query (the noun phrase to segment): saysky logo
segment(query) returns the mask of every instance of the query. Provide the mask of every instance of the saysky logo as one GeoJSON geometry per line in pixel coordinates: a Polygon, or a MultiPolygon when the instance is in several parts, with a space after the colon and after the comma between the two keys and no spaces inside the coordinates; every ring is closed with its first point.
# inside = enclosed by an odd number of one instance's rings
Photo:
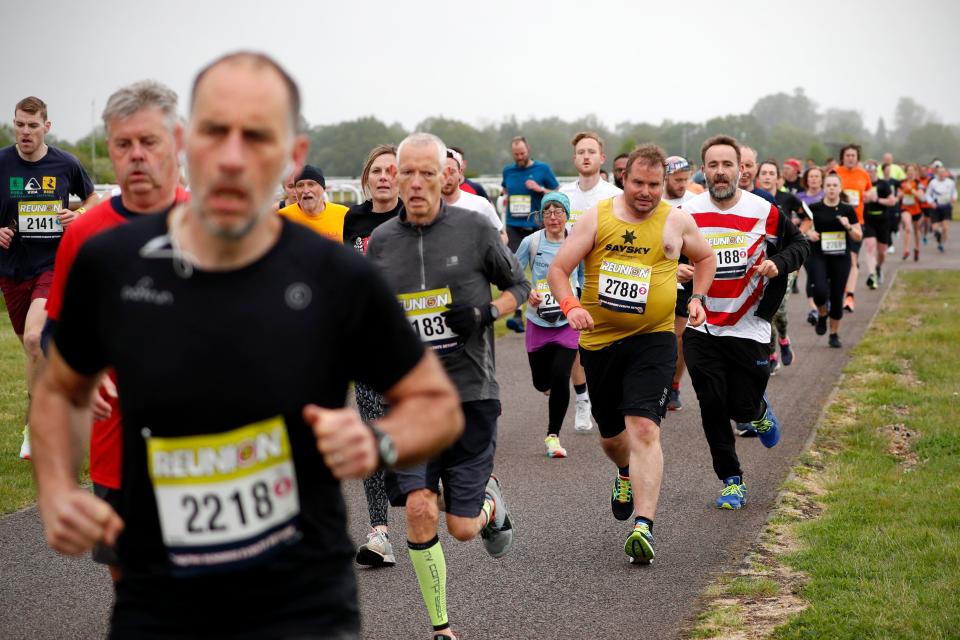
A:
{"type": "Polygon", "coordinates": [[[624,244],[628,244],[632,245],[635,239],[635,235],[631,230],[627,230],[622,236],[624,244]]]}

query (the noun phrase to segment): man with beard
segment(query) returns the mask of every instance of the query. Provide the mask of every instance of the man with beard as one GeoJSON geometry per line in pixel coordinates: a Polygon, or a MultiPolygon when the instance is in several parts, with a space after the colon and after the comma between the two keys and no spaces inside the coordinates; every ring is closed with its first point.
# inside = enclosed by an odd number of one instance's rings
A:
{"type": "Polygon", "coordinates": [[[164,215],[144,216],[91,238],[81,248],[71,272],[47,364],[38,380],[32,413],[39,509],[49,545],[61,553],[82,554],[97,542],[116,543],[123,579],[116,584],[110,638],[213,636],[359,638],[360,621],[341,479],[366,477],[380,465],[413,464],[449,446],[463,427],[455,392],[437,360],[411,332],[386,284],[363,258],[272,212],[276,184],[307,157],[308,138],[297,134],[300,92],[288,73],[263,54],[243,52],[226,55],[204,68],[195,79],[184,146],[190,172],[191,201],[164,215]],[[90,395],[103,369],[116,369],[124,418],[122,486],[119,511],[78,486],[77,476],[90,395]],[[351,380],[361,381],[385,395],[391,410],[371,427],[344,403],[351,380]]]}
{"type": "Polygon", "coordinates": [[[309,227],[321,235],[342,244],[344,219],[348,210],[347,206],[325,201],[325,177],[320,169],[308,164],[303,167],[295,181],[297,201],[279,210],[279,214],[293,221],[309,227]]]}
{"type": "Polygon", "coordinates": [[[635,521],[623,549],[633,562],[648,564],[655,558],[652,530],[662,477],[663,459],[659,431],[676,362],[674,323],[678,257],[685,254],[694,265],[694,293],[689,303],[690,323],[696,325],[704,321],[704,295],[711,282],[716,264],[714,255],[687,213],[661,200],[666,158],[660,147],[651,144],[639,146],[626,160],[623,195],[602,201],[581,216],[547,271],[550,288],[573,329],[581,331],[580,350],[604,452],[617,468],[611,502],[614,518],[635,521]],[[582,302],[574,295],[569,277],[583,260],[585,268],[582,302]]]}
{"type": "Polygon", "coordinates": [[[749,424],[767,448],[775,446],[780,439],[780,424],[768,403],[766,389],[770,373],[769,365],[771,328],[770,322],[787,288],[787,274],[798,269],[810,251],[807,241],[776,206],[738,187],[737,170],[745,165],[736,139],[726,136],[713,136],[702,145],[701,155],[708,191],[684,203],[684,210],[690,213],[716,253],[717,271],[706,300],[706,322],[700,326],[691,325],[685,332],[683,343],[685,359],[700,406],[704,432],[709,445],[714,469],[724,486],[716,503],[717,508],[738,509],[746,503],[746,491],[730,420],[749,424]]]}
{"type": "MultiPolygon", "coordinates": [[[[75,156],[45,143],[45,138],[51,127],[45,102],[31,95],[16,104],[14,116],[15,144],[0,150],[0,287],[14,333],[22,344],[26,357],[26,382],[29,404],[35,373],[42,359],[41,336],[46,318],[45,307],[53,276],[55,255],[64,229],[100,200],[89,177],[75,156]],[[71,193],[81,198],[81,205],[74,210],[67,209],[71,193]]],[[[24,426],[20,457],[28,461],[31,457],[29,426],[24,426]]]]}

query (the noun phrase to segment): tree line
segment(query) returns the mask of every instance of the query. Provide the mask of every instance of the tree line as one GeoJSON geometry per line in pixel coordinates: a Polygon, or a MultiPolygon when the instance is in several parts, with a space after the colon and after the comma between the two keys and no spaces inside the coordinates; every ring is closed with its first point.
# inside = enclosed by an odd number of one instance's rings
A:
{"type": "MultiPolygon", "coordinates": [[[[713,118],[701,123],[666,120],[660,123],[622,122],[611,129],[593,115],[571,121],[553,117],[520,121],[513,117],[481,127],[441,116],[425,118],[414,130],[435,133],[448,144],[465,148],[469,164],[468,175],[499,174],[503,166],[512,162],[509,140],[518,135],[526,136],[534,158],[549,163],[557,175],[574,175],[570,142],[577,131],[593,130],[605,138],[608,170],[615,155],[631,151],[638,143],[656,142],[669,154],[698,160],[700,144],[711,135],[728,134],[757,149],[760,159],[775,158],[782,162],[786,157],[811,158],[820,165],[847,143],[860,144],[865,158],[880,158],[884,152],[892,152],[898,162],[928,162],[937,157],[952,167],[960,166],[960,124],[945,124],[933,113],[909,97],[900,97],[890,126],[881,116],[873,129],[869,129],[858,111],[833,108],[822,109],[798,87],[792,94],[781,92],[759,98],[748,113],[713,118]]],[[[366,153],[378,143],[397,143],[410,132],[398,123],[387,124],[371,116],[329,125],[305,126],[311,141],[310,162],[322,168],[327,176],[359,176],[366,153]]],[[[47,140],[77,156],[97,183],[116,181],[108,159],[102,127],[72,144],[50,136],[47,140]]],[[[8,124],[0,128],[0,147],[13,143],[13,133],[8,124]]]]}

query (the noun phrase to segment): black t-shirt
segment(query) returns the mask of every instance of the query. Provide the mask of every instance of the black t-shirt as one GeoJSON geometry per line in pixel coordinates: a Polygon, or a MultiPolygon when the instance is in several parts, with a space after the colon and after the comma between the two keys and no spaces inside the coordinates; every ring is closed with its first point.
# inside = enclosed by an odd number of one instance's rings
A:
{"type": "Polygon", "coordinates": [[[799,177],[791,182],[784,180],[784,188],[791,193],[796,193],[803,190],[801,182],[799,177]]]}
{"type": "Polygon", "coordinates": [[[833,206],[826,205],[822,200],[808,206],[813,216],[813,226],[820,236],[820,240],[811,243],[813,253],[819,255],[849,255],[849,246],[850,238],[844,227],[838,219],[839,215],[845,217],[850,225],[858,225],[858,220],[855,210],[849,205],[842,202],[833,206]]]}
{"type": "Polygon", "coordinates": [[[275,246],[254,263],[230,272],[175,270],[166,233],[167,215],[145,216],[92,238],[83,246],[72,268],[54,341],[70,367],[87,376],[111,365],[116,371],[124,420],[121,516],[127,525],[117,544],[124,578],[119,589],[114,625],[158,624],[178,631],[271,629],[335,623],[351,629],[358,624],[351,542],[346,530],[344,501],[338,484],[322,461],[312,432],[301,417],[305,404],[342,408],[350,381],[358,380],[381,392],[393,386],[420,360],[424,351],[390,290],[368,261],[300,225],[285,221],[275,246]],[[299,493],[299,515],[289,515],[294,493],[299,493]]]}
{"type": "MultiPolygon", "coordinates": [[[[879,179],[873,183],[877,193],[878,198],[882,199],[889,197],[892,193],[891,185],[885,179],[879,179]]],[[[887,212],[888,207],[876,201],[865,203],[864,215],[882,215],[887,212]]]]}
{"type": "Polygon", "coordinates": [[[71,193],[84,200],[94,192],[94,185],[77,159],[70,154],[50,145],[44,157],[37,161],[24,161],[17,152],[15,145],[0,149],[0,227],[9,227],[16,230],[9,249],[0,249],[0,275],[25,280],[53,269],[55,255],[63,230],[57,217],[60,208],[68,208],[71,193]]]}
{"type": "Polygon", "coordinates": [[[796,221],[804,211],[802,203],[793,192],[778,190],[774,195],[775,200],[778,207],[782,213],[789,217],[792,221],[796,221]]]}
{"type": "Polygon", "coordinates": [[[399,199],[396,206],[390,212],[374,213],[372,206],[372,200],[367,200],[360,204],[352,206],[344,216],[343,239],[344,245],[355,249],[365,255],[370,235],[381,224],[397,216],[403,208],[403,203],[399,199]]]}

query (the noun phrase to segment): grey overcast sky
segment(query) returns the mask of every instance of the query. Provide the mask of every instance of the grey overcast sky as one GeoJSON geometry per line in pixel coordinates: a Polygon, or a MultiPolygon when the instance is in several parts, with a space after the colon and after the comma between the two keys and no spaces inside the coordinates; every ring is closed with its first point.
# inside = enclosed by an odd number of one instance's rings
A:
{"type": "Polygon", "coordinates": [[[17,100],[33,93],[48,102],[54,135],[72,141],[88,133],[112,90],[137,80],[153,77],[179,92],[183,112],[194,72],[217,55],[240,48],[262,50],[276,57],[300,83],[304,96],[304,114],[311,125],[328,124],[369,115],[410,128],[427,116],[445,116],[477,125],[500,121],[504,116],[577,118],[592,113],[610,127],[624,121],[705,120],[714,116],[747,112],[760,96],[801,87],[820,106],[859,110],[872,131],[882,115],[891,128],[897,98],[909,95],[949,123],[959,123],[960,1],[942,0],[905,4],[900,0],[747,0],[705,1],[591,0],[448,2],[429,0],[294,1],[288,0],[167,0],[149,3],[136,0],[50,0],[39,5],[27,2],[5,3],[0,55],[4,62],[0,101],[11,113],[17,100]]]}

